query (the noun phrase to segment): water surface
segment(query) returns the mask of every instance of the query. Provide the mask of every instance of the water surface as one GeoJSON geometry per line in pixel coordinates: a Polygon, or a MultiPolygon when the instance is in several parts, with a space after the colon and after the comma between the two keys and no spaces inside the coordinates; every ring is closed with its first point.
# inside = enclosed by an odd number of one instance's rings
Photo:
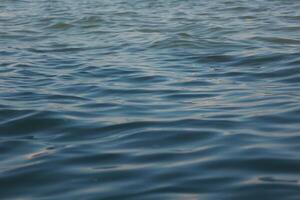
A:
{"type": "Polygon", "coordinates": [[[115,199],[146,200],[173,199],[198,200],[251,200],[255,199],[272,200],[295,200],[300,198],[300,11],[300,2],[292,0],[213,0],[146,0],[85,0],[81,1],[67,0],[2,0],[0,4],[0,199],[45,200],[83,200],[111,200],[115,199]]]}

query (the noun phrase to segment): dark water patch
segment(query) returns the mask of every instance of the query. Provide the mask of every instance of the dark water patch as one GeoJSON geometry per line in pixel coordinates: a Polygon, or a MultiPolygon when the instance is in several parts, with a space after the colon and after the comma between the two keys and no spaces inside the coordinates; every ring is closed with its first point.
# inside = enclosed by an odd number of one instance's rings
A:
{"type": "Polygon", "coordinates": [[[287,45],[298,45],[300,44],[300,40],[289,38],[272,37],[254,37],[256,38],[252,38],[252,39],[260,41],[268,42],[272,44],[287,45]]]}
{"type": "Polygon", "coordinates": [[[299,160],[297,159],[288,159],[280,158],[282,159],[269,158],[247,159],[239,158],[237,159],[221,159],[217,161],[210,161],[205,164],[204,167],[211,169],[221,169],[227,171],[235,171],[233,170],[242,171],[251,171],[263,173],[282,173],[289,174],[293,173],[297,174],[300,172],[298,167],[294,167],[298,165],[299,160]]]}
{"type": "Polygon", "coordinates": [[[100,26],[104,23],[107,22],[100,16],[102,15],[95,15],[91,16],[86,16],[80,19],[73,22],[74,24],[79,25],[83,28],[87,28],[92,29],[100,26]]]}
{"type": "Polygon", "coordinates": [[[251,199],[255,197],[260,198],[266,199],[267,200],[271,199],[270,200],[274,198],[274,194],[280,196],[289,193],[290,199],[294,200],[298,198],[297,196],[298,185],[282,184],[274,184],[258,183],[256,184],[247,184],[240,187],[236,190],[236,193],[242,193],[239,195],[234,195],[229,198],[234,199],[241,199],[239,198],[247,199],[251,199]],[[253,192],[254,193],[256,194],[254,196],[253,192]]]}
{"type": "Polygon", "coordinates": [[[300,79],[300,76],[298,76],[294,77],[288,78],[281,80],[282,82],[291,83],[299,83],[300,79]]]}
{"type": "Polygon", "coordinates": [[[201,93],[203,94],[191,93],[180,93],[182,94],[177,94],[169,95],[165,98],[172,99],[177,99],[175,100],[185,99],[192,99],[211,98],[216,96],[213,94],[207,94],[203,93],[205,94],[201,93]]]}
{"type": "Polygon", "coordinates": [[[60,31],[58,30],[62,30],[61,31],[67,30],[73,27],[74,26],[70,23],[64,22],[59,22],[55,23],[49,26],[48,29],[52,29],[60,31]]]}
{"type": "Polygon", "coordinates": [[[35,53],[52,53],[50,52],[57,53],[62,52],[66,53],[70,52],[73,53],[78,52],[84,50],[83,48],[75,48],[77,47],[71,48],[72,47],[68,48],[62,48],[56,47],[58,48],[50,49],[28,49],[28,51],[35,53]]]}
{"type": "MultiPolygon", "coordinates": [[[[41,132],[43,134],[44,131],[47,131],[48,127],[51,127],[53,130],[60,126],[61,126],[67,122],[68,121],[62,118],[61,120],[59,117],[55,117],[55,114],[50,112],[40,112],[35,111],[27,113],[17,112],[19,114],[14,114],[14,115],[7,119],[2,121],[0,127],[2,134],[2,136],[12,136],[12,137],[16,135],[29,135],[41,132]]],[[[6,111],[14,113],[16,111],[6,111]]]]}
{"type": "Polygon", "coordinates": [[[171,85],[186,87],[200,87],[213,85],[214,84],[208,81],[192,80],[190,81],[185,81],[175,82],[171,85]]]}

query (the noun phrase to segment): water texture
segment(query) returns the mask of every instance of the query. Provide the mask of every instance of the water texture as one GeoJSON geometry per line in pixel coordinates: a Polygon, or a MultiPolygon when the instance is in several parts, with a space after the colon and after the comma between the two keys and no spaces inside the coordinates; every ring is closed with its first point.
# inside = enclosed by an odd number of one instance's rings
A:
{"type": "Polygon", "coordinates": [[[163,0],[1,0],[0,5],[0,199],[39,200],[115,200],[157,200],[161,199],[208,200],[300,200],[300,1],[292,0],[163,0]]]}

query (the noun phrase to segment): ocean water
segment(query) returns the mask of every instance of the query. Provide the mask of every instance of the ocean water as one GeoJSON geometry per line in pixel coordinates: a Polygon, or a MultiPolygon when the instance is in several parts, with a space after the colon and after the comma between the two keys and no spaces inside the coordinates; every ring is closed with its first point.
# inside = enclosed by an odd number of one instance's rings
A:
{"type": "Polygon", "coordinates": [[[0,0],[0,199],[7,200],[160,200],[254,200],[300,200],[300,1],[292,0],[146,0],[0,0]]]}

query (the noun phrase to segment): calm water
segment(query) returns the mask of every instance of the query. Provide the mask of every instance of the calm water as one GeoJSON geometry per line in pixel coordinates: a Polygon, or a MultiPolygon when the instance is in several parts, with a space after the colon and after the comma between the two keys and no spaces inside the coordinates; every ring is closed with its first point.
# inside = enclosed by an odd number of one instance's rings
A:
{"type": "Polygon", "coordinates": [[[77,0],[1,0],[0,5],[0,199],[37,200],[83,200],[160,200],[176,199],[193,200],[300,200],[300,1],[292,0],[188,0],[184,1],[176,0],[77,0]]]}

